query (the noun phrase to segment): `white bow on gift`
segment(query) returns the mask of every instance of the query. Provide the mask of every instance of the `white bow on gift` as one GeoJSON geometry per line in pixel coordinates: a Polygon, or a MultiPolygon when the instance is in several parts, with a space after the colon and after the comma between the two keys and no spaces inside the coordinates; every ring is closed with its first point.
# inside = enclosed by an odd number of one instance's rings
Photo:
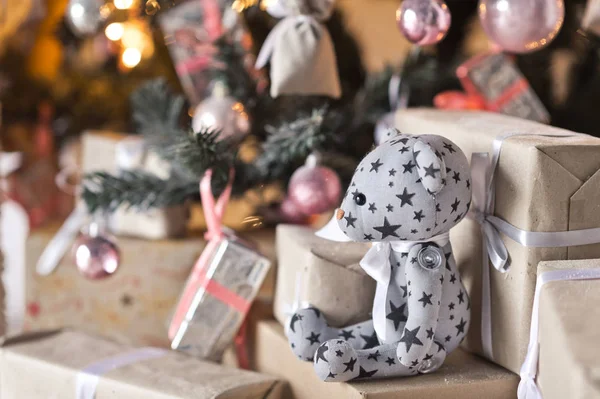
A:
{"type": "MultiPolygon", "coordinates": [[[[387,297],[390,285],[392,281],[390,257],[392,251],[399,253],[409,252],[414,245],[425,242],[433,242],[442,248],[447,245],[449,241],[449,235],[447,232],[423,241],[405,241],[375,242],[373,245],[360,261],[361,268],[371,277],[375,280],[377,284],[373,306],[373,324],[378,337],[383,342],[387,342],[387,332],[386,311],[385,307],[388,302],[387,297]]],[[[315,233],[319,237],[333,241],[344,242],[353,241],[343,233],[334,216],[323,228],[315,233]]]]}
{"type": "MultiPolygon", "coordinates": [[[[26,244],[29,233],[29,220],[26,210],[18,203],[6,197],[1,200],[0,227],[0,246],[4,255],[5,267],[2,277],[2,281],[5,291],[5,301],[7,334],[18,334],[23,330],[25,307],[26,244]]],[[[2,184],[1,191],[7,190],[6,178],[20,167],[22,163],[22,153],[11,153],[1,152],[0,157],[0,177],[2,184]]]]}

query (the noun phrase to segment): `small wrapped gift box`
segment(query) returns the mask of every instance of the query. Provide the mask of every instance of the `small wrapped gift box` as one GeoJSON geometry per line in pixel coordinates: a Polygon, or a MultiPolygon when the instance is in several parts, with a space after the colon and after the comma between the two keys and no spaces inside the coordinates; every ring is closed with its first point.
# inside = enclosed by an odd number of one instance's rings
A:
{"type": "Polygon", "coordinates": [[[328,398],[363,399],[419,399],[442,398],[473,399],[477,398],[502,399],[515,397],[518,383],[518,376],[484,360],[459,349],[452,353],[441,368],[435,373],[413,377],[377,380],[349,383],[334,383],[321,381],[314,372],[312,363],[298,360],[290,348],[282,327],[274,321],[260,321],[257,325],[255,344],[256,370],[287,380],[291,391],[284,391],[284,397],[299,399],[328,398]]]}
{"type": "Polygon", "coordinates": [[[399,111],[396,115],[396,125],[405,134],[435,133],[448,137],[470,157],[475,153],[491,153],[487,158],[476,154],[472,168],[473,202],[471,215],[451,231],[454,254],[472,301],[472,318],[470,331],[465,343],[467,349],[483,355],[514,372],[518,372],[526,355],[538,262],[545,260],[558,260],[600,258],[600,239],[597,231],[585,230],[600,227],[600,214],[597,210],[600,203],[600,139],[504,115],[482,112],[459,112],[419,109],[399,111]]]}
{"type": "MultiPolygon", "coordinates": [[[[540,262],[538,269],[537,296],[538,308],[534,307],[532,318],[539,317],[539,323],[533,325],[528,359],[521,374],[525,377],[530,374],[534,378],[536,373],[530,373],[538,363],[537,385],[543,399],[570,398],[574,399],[595,398],[600,397],[600,386],[598,372],[600,365],[600,323],[600,309],[597,305],[600,301],[600,259],[589,260],[540,262]],[[536,350],[539,341],[539,357],[536,358],[536,350]]],[[[525,390],[534,381],[524,378],[521,382],[520,390],[525,390]]]]}
{"type": "Polygon", "coordinates": [[[133,348],[78,332],[66,330],[61,332],[41,333],[5,340],[0,353],[0,396],[4,398],[24,398],[31,399],[62,398],[89,399],[116,398],[139,399],[175,399],[192,398],[201,399],[224,398],[280,398],[281,383],[273,377],[212,364],[169,350],[154,348],[133,348]]]}
{"type": "MultiPolygon", "coordinates": [[[[157,240],[153,241],[128,237],[118,237],[118,244],[121,254],[121,265],[114,275],[103,280],[88,280],[81,275],[70,256],[65,256],[51,275],[43,276],[36,273],[36,262],[52,237],[56,234],[57,226],[48,226],[31,233],[26,245],[26,297],[25,328],[29,330],[52,329],[67,326],[98,334],[136,345],[169,346],[168,331],[169,319],[192,268],[206,244],[205,240],[197,235],[175,240],[157,240]]],[[[261,229],[252,232],[253,241],[264,255],[274,262],[274,230],[261,229]]],[[[266,296],[272,296],[274,275],[269,274],[260,294],[266,296]]],[[[9,279],[5,284],[12,284],[9,279]]]]}
{"type": "Polygon", "coordinates": [[[302,226],[288,225],[278,225],[276,232],[276,244],[278,263],[274,309],[275,318],[284,325],[296,306],[313,305],[320,309],[325,315],[330,325],[339,327],[368,319],[372,308],[375,286],[375,281],[364,273],[358,264],[369,248],[369,244],[355,243],[339,243],[316,237],[314,229],[302,226]]]}
{"type": "MultiPolygon", "coordinates": [[[[171,166],[155,153],[146,149],[141,136],[101,131],[87,131],[82,136],[82,172],[85,174],[98,171],[102,171],[117,175],[120,170],[141,169],[153,174],[162,179],[169,179],[171,166]]],[[[143,212],[132,209],[119,208],[110,215],[108,225],[111,231],[116,234],[151,239],[159,239],[173,237],[179,237],[185,235],[189,211],[187,206],[182,205],[165,208],[148,210],[143,212]]]]}

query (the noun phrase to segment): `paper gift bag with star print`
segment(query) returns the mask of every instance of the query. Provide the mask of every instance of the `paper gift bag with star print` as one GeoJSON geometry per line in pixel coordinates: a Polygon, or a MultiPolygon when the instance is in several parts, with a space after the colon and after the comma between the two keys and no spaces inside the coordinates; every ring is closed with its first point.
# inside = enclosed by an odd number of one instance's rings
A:
{"type": "MultiPolygon", "coordinates": [[[[549,282],[542,287],[540,293],[539,320],[539,361],[537,382],[544,399],[560,399],[564,398],[581,399],[600,397],[600,387],[598,372],[600,365],[600,322],[600,306],[600,279],[572,281],[557,281],[549,282]]],[[[600,260],[596,259],[541,262],[538,268],[538,274],[569,269],[600,269],[600,260]]]]}
{"type": "MultiPolygon", "coordinates": [[[[396,126],[405,134],[435,133],[449,138],[463,150],[469,159],[473,153],[491,153],[496,137],[512,133],[529,134],[510,137],[503,142],[498,165],[495,172],[495,216],[520,229],[530,232],[560,232],[600,227],[600,139],[587,136],[555,137],[559,134],[572,136],[572,132],[526,120],[493,113],[481,112],[444,111],[428,109],[400,110],[396,115],[396,126]]],[[[600,258],[600,244],[565,247],[526,247],[504,235],[500,237],[507,249],[510,260],[510,269],[505,273],[501,273],[483,261],[481,227],[475,220],[465,219],[453,230],[451,236],[456,260],[472,301],[472,317],[470,330],[464,345],[467,349],[483,355],[482,332],[482,267],[490,267],[490,299],[492,360],[518,374],[526,353],[538,262],[545,260],[558,260],[600,258]]]]}
{"type": "MultiPolygon", "coordinates": [[[[258,322],[254,341],[255,365],[257,371],[288,381],[288,389],[283,392],[283,397],[299,399],[332,398],[357,399],[429,399],[433,398],[456,399],[503,399],[516,397],[518,376],[477,356],[469,354],[460,348],[450,354],[441,368],[434,373],[421,375],[416,377],[375,380],[356,382],[327,383],[320,380],[314,372],[312,363],[298,361],[291,349],[285,336],[283,327],[274,321],[263,320],[258,322]]],[[[392,357],[387,357],[384,367],[397,360],[392,357]]]]}
{"type": "Polygon", "coordinates": [[[375,290],[375,282],[363,272],[358,263],[369,249],[369,244],[359,243],[337,243],[314,236],[315,230],[304,226],[288,225],[278,225],[276,233],[276,244],[278,263],[274,308],[276,320],[285,325],[289,317],[300,307],[314,306],[321,310],[331,325],[340,327],[369,319],[375,290]]]}
{"type": "MultiPolygon", "coordinates": [[[[117,243],[120,249],[122,262],[117,273],[101,281],[85,279],[78,271],[71,256],[67,255],[62,259],[53,273],[47,276],[39,276],[35,270],[36,262],[49,241],[56,232],[58,225],[50,225],[32,232],[26,244],[26,300],[25,327],[26,331],[67,327],[73,327],[121,341],[129,344],[168,347],[170,343],[167,334],[170,317],[192,268],[207,242],[200,236],[191,236],[176,240],[145,240],[137,238],[119,237],[117,243]]],[[[265,229],[253,231],[252,240],[265,256],[274,261],[274,231],[265,229]]],[[[268,298],[272,295],[274,275],[269,274],[259,294],[268,298]]]]}

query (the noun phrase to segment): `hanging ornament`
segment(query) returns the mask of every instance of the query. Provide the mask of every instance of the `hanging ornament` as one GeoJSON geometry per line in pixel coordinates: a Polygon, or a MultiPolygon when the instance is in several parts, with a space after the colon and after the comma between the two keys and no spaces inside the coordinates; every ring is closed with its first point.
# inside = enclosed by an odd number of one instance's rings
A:
{"type": "Polygon", "coordinates": [[[402,34],[412,43],[419,45],[431,45],[436,44],[442,40],[446,35],[449,29],[451,22],[451,16],[450,11],[446,4],[443,0],[404,0],[396,12],[396,19],[398,27],[402,34]]]}
{"type": "Polygon", "coordinates": [[[148,0],[145,4],[145,11],[147,15],[154,15],[159,11],[161,7],[159,2],[155,0],[148,0]]]}
{"type": "Polygon", "coordinates": [[[75,35],[83,37],[97,33],[103,22],[104,18],[101,11],[104,1],[100,0],[70,0],[68,4],[65,17],[68,24],[75,35]]]}
{"type": "Polygon", "coordinates": [[[87,278],[95,280],[105,278],[116,272],[120,263],[120,252],[117,246],[111,238],[106,235],[96,222],[92,222],[89,227],[87,232],[80,235],[74,244],[73,248],[73,252],[75,263],[80,272],[87,278]]]}
{"type": "Polygon", "coordinates": [[[295,203],[287,196],[282,202],[279,208],[280,217],[284,223],[301,224],[306,222],[308,218],[308,215],[301,211],[295,203]]]}
{"type": "Polygon", "coordinates": [[[584,14],[582,20],[581,25],[583,29],[587,32],[593,33],[593,35],[600,36],[600,0],[588,0],[586,6],[584,14]]]}
{"type": "Polygon", "coordinates": [[[479,15],[482,26],[489,38],[507,52],[516,53],[526,53],[542,49],[548,45],[555,38],[563,24],[565,11],[563,0],[479,0],[479,15]]]}
{"type": "Polygon", "coordinates": [[[289,199],[294,203],[298,210],[306,215],[310,215],[322,213],[339,205],[341,190],[341,184],[338,176],[332,169],[318,165],[316,156],[312,155],[307,158],[306,164],[295,171],[292,176],[289,183],[288,192],[289,199]]]}
{"type": "Polygon", "coordinates": [[[232,138],[240,140],[250,132],[250,124],[249,117],[245,109],[244,105],[226,94],[226,92],[221,84],[217,84],[214,89],[212,95],[203,101],[196,107],[192,121],[192,127],[195,132],[199,132],[205,129],[219,130],[220,132],[219,139],[232,138]]]}
{"type": "Polygon", "coordinates": [[[333,43],[327,28],[323,23],[332,15],[335,5],[333,0],[272,0],[263,2],[265,10],[274,18],[283,18],[271,31],[264,42],[257,58],[255,66],[258,70],[270,63],[270,72],[271,82],[270,93],[273,98],[282,95],[321,95],[339,99],[341,95],[341,87],[333,43]]]}

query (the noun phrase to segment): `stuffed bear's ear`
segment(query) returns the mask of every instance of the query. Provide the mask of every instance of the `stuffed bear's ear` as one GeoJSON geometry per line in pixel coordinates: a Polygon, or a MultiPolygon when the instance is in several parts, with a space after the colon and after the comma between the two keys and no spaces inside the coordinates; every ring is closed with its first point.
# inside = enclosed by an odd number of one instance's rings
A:
{"type": "Polygon", "coordinates": [[[432,194],[436,194],[446,185],[446,168],[443,160],[430,145],[422,141],[418,140],[413,147],[413,154],[420,180],[424,187],[432,194]]]}

